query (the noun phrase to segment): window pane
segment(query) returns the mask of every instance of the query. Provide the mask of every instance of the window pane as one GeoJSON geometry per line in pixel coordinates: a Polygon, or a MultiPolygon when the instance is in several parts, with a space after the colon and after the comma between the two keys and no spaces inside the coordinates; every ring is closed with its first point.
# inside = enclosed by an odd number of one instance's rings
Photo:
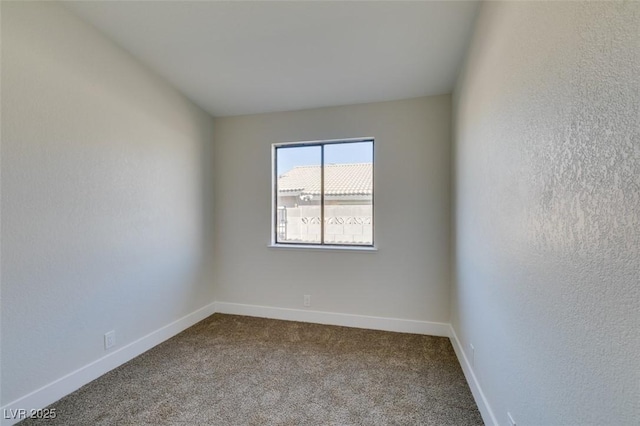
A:
{"type": "Polygon", "coordinates": [[[324,216],[325,220],[324,239],[325,244],[368,245],[373,245],[373,142],[329,144],[324,146],[324,177],[325,181],[324,190],[324,216]]]}
{"type": "Polygon", "coordinates": [[[276,242],[297,243],[312,243],[317,244],[321,242],[321,227],[320,223],[321,211],[321,174],[320,170],[321,158],[321,146],[308,146],[306,147],[280,147],[276,148],[277,171],[277,193],[276,242]]]}

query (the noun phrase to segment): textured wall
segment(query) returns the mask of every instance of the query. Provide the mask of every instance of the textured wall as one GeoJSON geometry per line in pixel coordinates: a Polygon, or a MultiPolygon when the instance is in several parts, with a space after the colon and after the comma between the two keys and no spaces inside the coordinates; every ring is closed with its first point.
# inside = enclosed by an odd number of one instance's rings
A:
{"type": "Polygon", "coordinates": [[[640,412],[640,3],[565,3],[484,3],[468,59],[455,91],[456,279],[453,291],[452,323],[469,355],[469,344],[475,345],[475,372],[500,424],[507,424],[506,411],[510,411],[519,425],[596,424],[638,424],[640,412]]]}
{"type": "Polygon", "coordinates": [[[216,296],[219,301],[287,308],[303,308],[303,294],[311,294],[313,310],[441,322],[449,322],[449,219],[450,95],[410,100],[215,119],[214,187],[216,212],[215,260],[216,296]],[[279,142],[344,138],[375,137],[375,242],[380,250],[376,252],[361,252],[281,249],[267,247],[270,240],[271,172],[271,144],[279,142]]]}
{"type": "Polygon", "coordinates": [[[212,136],[212,120],[134,59],[58,5],[50,3],[2,2],[2,144],[1,149],[2,327],[2,406],[105,355],[102,334],[116,329],[118,348],[191,312],[213,300],[212,289],[202,278],[206,236],[207,196],[210,191],[205,163],[212,136]]]}

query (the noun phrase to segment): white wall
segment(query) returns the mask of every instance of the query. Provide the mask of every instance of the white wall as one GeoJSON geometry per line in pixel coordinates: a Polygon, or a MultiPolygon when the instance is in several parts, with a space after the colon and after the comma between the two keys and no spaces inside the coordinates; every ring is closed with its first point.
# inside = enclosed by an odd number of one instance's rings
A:
{"type": "Polygon", "coordinates": [[[212,136],[212,119],[119,48],[58,5],[50,3],[2,2],[2,179],[1,183],[2,203],[2,406],[23,396],[105,355],[102,335],[109,330],[117,331],[117,349],[213,301],[213,286],[207,281],[203,263],[209,260],[206,245],[211,188],[207,174],[212,136]]]}
{"type": "Polygon", "coordinates": [[[214,247],[216,295],[218,301],[283,308],[303,308],[303,294],[310,294],[313,300],[310,310],[438,322],[449,322],[449,219],[450,95],[400,101],[215,119],[214,169],[215,236],[214,247]],[[271,144],[281,142],[361,137],[375,137],[375,242],[380,250],[376,252],[359,252],[279,249],[266,247],[270,241],[271,175],[271,144]]]}
{"type": "Polygon", "coordinates": [[[506,412],[510,411],[518,425],[637,424],[640,412],[640,125],[640,2],[584,3],[491,2],[483,4],[468,60],[454,95],[456,186],[455,215],[457,268],[453,296],[452,323],[470,359],[470,343],[475,346],[475,373],[499,423],[508,425],[506,412]]]}

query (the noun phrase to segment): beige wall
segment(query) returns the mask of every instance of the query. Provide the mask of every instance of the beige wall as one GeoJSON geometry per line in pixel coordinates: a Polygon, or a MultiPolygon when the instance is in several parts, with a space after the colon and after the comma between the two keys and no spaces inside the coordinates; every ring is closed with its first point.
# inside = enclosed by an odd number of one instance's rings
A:
{"type": "Polygon", "coordinates": [[[215,276],[217,301],[303,309],[303,294],[312,295],[312,310],[442,322],[449,322],[449,197],[450,95],[392,102],[346,106],[301,111],[216,119],[214,158],[215,248],[215,276]],[[361,252],[277,249],[267,247],[270,240],[271,176],[271,144],[281,142],[361,137],[375,137],[375,239],[379,252],[361,252]]]}
{"type": "Polygon", "coordinates": [[[208,174],[213,120],[133,58],[61,7],[52,3],[2,2],[2,136],[1,157],[2,273],[1,386],[2,406],[104,356],[103,333],[115,329],[118,349],[214,300],[204,269],[211,188],[208,174]]]}
{"type": "MultiPolygon", "coordinates": [[[[373,207],[371,203],[367,205],[354,204],[350,205],[335,205],[325,204],[324,211],[325,226],[324,231],[324,243],[372,245],[373,241],[373,218],[372,213],[373,207]]],[[[321,208],[317,206],[301,206],[297,207],[287,207],[286,212],[286,224],[282,224],[282,233],[286,235],[277,238],[278,242],[313,242],[317,243],[321,241],[322,228],[320,224],[321,208]]]]}
{"type": "Polygon", "coordinates": [[[518,425],[636,425],[640,417],[640,59],[640,2],[488,2],[483,5],[467,64],[455,92],[456,231],[457,279],[453,289],[452,322],[499,424],[508,425],[507,412],[511,412],[518,425]]]}

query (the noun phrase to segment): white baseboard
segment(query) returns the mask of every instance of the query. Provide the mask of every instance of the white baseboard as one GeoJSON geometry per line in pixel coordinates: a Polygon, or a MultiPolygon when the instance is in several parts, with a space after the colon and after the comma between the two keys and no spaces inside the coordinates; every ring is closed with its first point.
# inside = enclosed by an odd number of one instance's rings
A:
{"type": "Polygon", "coordinates": [[[460,342],[454,330],[453,326],[449,325],[450,329],[450,339],[455,352],[460,364],[461,365],[466,379],[484,422],[487,425],[499,426],[499,425],[476,377],[472,367],[460,342]]]}
{"type": "Polygon", "coordinates": [[[360,328],[438,336],[449,337],[449,323],[443,323],[392,318],[337,313],[307,310],[271,307],[223,302],[216,302],[216,313],[222,313],[276,319],[360,328]]]}
{"type": "Polygon", "coordinates": [[[22,419],[6,418],[21,410],[42,409],[95,379],[141,354],[215,313],[231,314],[359,328],[449,337],[485,424],[498,426],[496,419],[453,328],[450,324],[444,323],[337,313],[220,302],[213,302],[145,336],[18,399],[0,408],[1,426],[10,426],[22,419]]]}
{"type": "Polygon", "coordinates": [[[2,426],[7,426],[17,423],[20,419],[11,419],[13,413],[18,413],[18,410],[26,410],[27,414],[32,410],[42,409],[102,375],[152,348],[211,315],[215,312],[215,303],[211,303],[161,328],[150,333],[131,343],[40,388],[4,406],[0,410],[2,426]]]}

